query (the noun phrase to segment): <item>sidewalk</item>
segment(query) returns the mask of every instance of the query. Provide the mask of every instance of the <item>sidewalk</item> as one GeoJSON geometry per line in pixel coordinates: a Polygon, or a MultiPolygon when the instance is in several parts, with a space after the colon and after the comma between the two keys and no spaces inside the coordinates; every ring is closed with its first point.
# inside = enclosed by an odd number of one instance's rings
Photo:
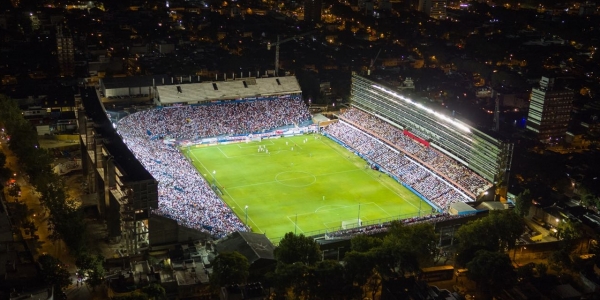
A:
{"type": "MultiPolygon", "coordinates": [[[[75,258],[69,253],[68,249],[62,240],[54,241],[49,238],[51,231],[48,226],[49,214],[42,206],[39,200],[40,196],[29,182],[27,176],[23,175],[18,163],[17,158],[4,141],[0,145],[0,151],[4,152],[7,158],[6,165],[17,174],[16,181],[21,186],[21,196],[17,199],[28,206],[29,214],[29,219],[32,220],[37,230],[33,233],[27,234],[25,230],[21,229],[22,236],[35,260],[42,254],[52,255],[60,260],[66,265],[71,277],[73,284],[64,291],[69,299],[106,299],[106,287],[103,285],[96,287],[94,292],[84,284],[77,285],[75,258]],[[32,235],[38,235],[37,239],[32,235]]],[[[123,245],[117,244],[108,244],[103,240],[106,235],[106,230],[104,224],[101,220],[85,218],[85,222],[89,232],[90,241],[93,245],[91,249],[107,258],[113,257],[117,251],[123,245]]],[[[67,197],[74,199],[80,202],[84,194],[83,190],[80,186],[83,179],[82,174],[64,176],[67,197]]],[[[6,188],[5,195],[8,202],[15,202],[14,197],[9,196],[6,188]]]]}
{"type": "MultiPolygon", "coordinates": [[[[26,234],[22,231],[23,237],[36,260],[42,254],[48,254],[54,256],[62,261],[69,266],[69,272],[75,272],[74,259],[68,255],[67,250],[62,241],[53,241],[48,237],[51,233],[48,227],[48,214],[41,205],[39,199],[39,195],[23,175],[18,163],[15,155],[10,151],[5,143],[1,143],[1,147],[7,158],[7,166],[17,174],[16,181],[21,186],[21,197],[19,197],[19,201],[27,205],[29,212],[29,217],[33,222],[38,231],[34,232],[39,236],[39,239],[34,239],[32,234],[26,234]]],[[[6,199],[11,202],[16,200],[6,194],[6,199]]]]}

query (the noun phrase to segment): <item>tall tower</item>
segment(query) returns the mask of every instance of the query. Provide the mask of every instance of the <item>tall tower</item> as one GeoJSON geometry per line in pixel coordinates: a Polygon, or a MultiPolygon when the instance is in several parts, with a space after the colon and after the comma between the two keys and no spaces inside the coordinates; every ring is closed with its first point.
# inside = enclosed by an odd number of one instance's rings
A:
{"type": "Polygon", "coordinates": [[[434,19],[447,19],[446,6],[447,5],[446,0],[432,0],[431,3],[431,8],[429,14],[430,17],[434,19]]]}
{"type": "Polygon", "coordinates": [[[446,10],[446,0],[419,0],[418,10],[425,13],[430,17],[436,19],[444,19],[447,17],[446,10]]]}
{"type": "Polygon", "coordinates": [[[321,20],[322,0],[305,0],[304,5],[304,21],[312,24],[319,23],[321,20]]]}
{"type": "Polygon", "coordinates": [[[533,88],[530,97],[530,103],[526,128],[538,134],[538,139],[548,141],[555,141],[563,138],[566,134],[573,104],[574,92],[570,90],[554,88],[554,78],[542,77],[539,88],[533,88]]]}
{"type": "Polygon", "coordinates": [[[60,77],[70,76],[74,75],[74,70],[75,64],[74,53],[73,38],[68,34],[63,33],[63,28],[58,25],[56,34],[57,52],[56,50],[60,72],[60,77]]]}

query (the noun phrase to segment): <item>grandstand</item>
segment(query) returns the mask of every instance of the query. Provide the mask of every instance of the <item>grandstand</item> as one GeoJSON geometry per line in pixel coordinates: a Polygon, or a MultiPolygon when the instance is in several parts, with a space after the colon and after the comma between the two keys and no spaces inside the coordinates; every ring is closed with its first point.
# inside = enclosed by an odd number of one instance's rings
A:
{"type": "MultiPolygon", "coordinates": [[[[118,137],[134,159],[116,158],[117,167],[110,156],[120,151],[99,151],[99,144],[104,142],[101,137],[113,136],[103,106],[93,109],[100,118],[93,123],[107,123],[105,132],[101,132],[90,125],[82,133],[82,146],[95,153],[86,165],[90,170],[101,162],[97,178],[109,178],[96,189],[108,191],[100,195],[109,197],[118,191],[126,191],[126,197],[120,197],[122,204],[114,207],[115,211],[128,206],[130,199],[136,199],[145,192],[152,190],[152,204],[144,204],[143,233],[151,245],[173,242],[192,236],[186,232],[167,229],[170,220],[185,228],[220,237],[232,232],[250,230],[247,218],[240,221],[240,204],[236,213],[214,192],[220,188],[216,186],[213,172],[212,184],[190,164],[190,147],[183,154],[177,146],[201,146],[255,141],[252,137],[271,137],[291,136],[308,132],[310,121],[310,114],[302,100],[300,86],[294,76],[263,78],[241,78],[228,81],[153,85],[155,109],[145,110],[128,115],[117,122],[118,137]],[[133,184],[122,183],[121,174],[146,174],[145,179],[154,184],[151,189],[136,188],[133,184]],[[147,171],[141,173],[126,166],[133,160],[147,171]],[[106,176],[107,171],[117,175],[106,176]]],[[[339,115],[340,120],[327,127],[324,133],[400,183],[440,212],[446,212],[452,203],[473,201],[501,179],[508,168],[512,151],[511,145],[493,138],[465,124],[442,115],[398,95],[390,89],[361,77],[353,76],[352,99],[353,107],[339,115]]],[[[419,217],[409,222],[432,218],[421,214],[421,207],[412,205],[419,217]]],[[[122,227],[123,217],[114,219],[114,228],[122,227]]],[[[134,223],[125,233],[139,234],[134,223]]],[[[108,149],[119,143],[115,140],[103,145],[108,149]]],[[[92,111],[92,105],[86,105],[88,117],[92,111]]],[[[334,235],[343,236],[347,233],[341,232],[334,235]]],[[[124,233],[115,229],[115,235],[124,233]]],[[[85,96],[93,97],[90,90],[85,96]]],[[[86,119],[81,115],[80,122],[86,119]]]]}
{"type": "MultiPolygon", "coordinates": [[[[351,102],[353,107],[369,114],[391,127],[395,127],[412,140],[424,146],[429,147],[459,163],[458,165],[447,165],[452,168],[458,168],[464,166],[492,184],[497,185],[504,181],[509,172],[512,158],[513,144],[494,137],[445,114],[429,108],[397,93],[394,89],[353,73],[352,79],[351,102]]],[[[478,188],[474,190],[456,181],[461,178],[448,178],[445,168],[434,168],[430,168],[444,178],[460,187],[464,191],[478,197],[483,190],[478,188]]],[[[423,163],[427,164],[430,158],[424,158],[423,163]]],[[[435,155],[434,151],[428,151],[428,154],[435,155]]]]}
{"type": "Polygon", "coordinates": [[[286,77],[252,78],[241,78],[234,80],[214,82],[207,82],[183,84],[159,85],[155,87],[156,93],[155,104],[159,106],[189,105],[211,103],[218,103],[229,100],[257,100],[285,96],[300,97],[301,91],[299,84],[294,76],[286,77]]]}

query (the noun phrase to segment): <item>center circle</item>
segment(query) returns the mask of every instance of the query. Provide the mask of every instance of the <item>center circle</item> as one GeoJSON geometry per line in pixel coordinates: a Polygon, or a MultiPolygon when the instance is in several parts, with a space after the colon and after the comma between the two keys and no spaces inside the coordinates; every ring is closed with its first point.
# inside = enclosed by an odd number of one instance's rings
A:
{"type": "Polygon", "coordinates": [[[289,171],[285,172],[281,172],[276,175],[275,180],[280,184],[291,187],[303,187],[308,186],[316,182],[316,177],[308,172],[298,171],[289,171]]]}

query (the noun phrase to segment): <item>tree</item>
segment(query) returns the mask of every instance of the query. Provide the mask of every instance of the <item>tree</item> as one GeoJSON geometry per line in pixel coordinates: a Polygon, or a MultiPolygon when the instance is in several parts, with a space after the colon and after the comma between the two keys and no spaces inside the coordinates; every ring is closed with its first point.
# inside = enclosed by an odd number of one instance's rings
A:
{"type": "Polygon", "coordinates": [[[535,273],[535,264],[531,263],[519,267],[516,269],[517,273],[517,276],[519,280],[523,280],[527,282],[528,282],[534,277],[535,273]]]}
{"type": "Polygon", "coordinates": [[[321,252],[318,243],[312,238],[304,236],[303,234],[297,235],[289,231],[280,242],[278,247],[274,251],[274,255],[279,263],[288,264],[292,264],[297,262],[301,262],[307,265],[313,265],[321,259],[321,252]]]}
{"type": "Polygon", "coordinates": [[[55,290],[60,291],[63,289],[68,287],[71,283],[69,271],[65,268],[63,263],[55,257],[45,254],[38,256],[38,263],[40,267],[40,274],[43,282],[49,286],[53,286],[55,290]]]}
{"type": "Polygon", "coordinates": [[[148,300],[149,298],[147,294],[138,292],[136,291],[124,296],[119,296],[112,298],[115,300],[148,300]]]}
{"type": "Polygon", "coordinates": [[[374,248],[378,247],[382,245],[382,241],[380,238],[367,235],[363,234],[359,234],[351,239],[351,247],[352,251],[362,252],[366,252],[374,248]]]}
{"type": "Polygon", "coordinates": [[[519,216],[524,217],[528,215],[529,213],[530,208],[532,204],[532,197],[529,189],[526,189],[518,195],[515,199],[515,211],[519,216]]]}
{"type": "Polygon", "coordinates": [[[560,246],[561,249],[566,249],[569,253],[575,246],[576,248],[577,244],[575,241],[582,237],[582,232],[581,223],[578,221],[573,221],[569,219],[564,219],[557,225],[557,238],[561,241],[560,246]]]}
{"type": "Polygon", "coordinates": [[[300,262],[296,262],[291,264],[278,264],[275,272],[276,278],[275,286],[277,295],[282,296],[286,295],[291,291],[297,298],[308,297],[314,289],[315,284],[312,284],[312,267],[300,262]]]}
{"type": "MultiPolygon", "coordinates": [[[[51,166],[53,162],[52,158],[46,150],[41,148],[37,148],[33,145],[31,151],[27,152],[27,156],[22,158],[26,161],[24,167],[24,171],[30,176],[30,180],[36,188],[39,186],[38,182],[43,180],[42,178],[49,176],[58,176],[53,173],[51,166]]],[[[37,141],[33,142],[37,144],[37,141]]]]}
{"type": "Polygon", "coordinates": [[[521,236],[524,230],[524,220],[512,210],[505,210],[503,211],[491,211],[489,215],[483,218],[477,220],[471,221],[460,227],[456,234],[457,239],[460,241],[459,250],[459,257],[461,251],[473,251],[473,249],[485,249],[491,251],[506,251],[515,247],[516,240],[521,236]]]}
{"type": "Polygon", "coordinates": [[[426,264],[433,261],[436,251],[437,237],[433,225],[430,223],[423,223],[407,226],[399,222],[393,222],[389,230],[389,234],[384,239],[383,245],[387,244],[389,245],[393,244],[397,247],[394,251],[397,253],[404,252],[409,255],[414,257],[417,269],[419,264],[426,264]]]}
{"type": "Polygon", "coordinates": [[[540,263],[536,265],[537,274],[541,277],[543,277],[547,275],[548,265],[544,263],[540,263]]]}
{"type": "Polygon", "coordinates": [[[155,283],[153,283],[149,285],[143,288],[142,287],[142,292],[149,296],[148,297],[148,298],[156,300],[165,298],[166,292],[164,288],[164,287],[159,284],[155,283]]]}
{"type": "Polygon", "coordinates": [[[590,193],[586,193],[581,195],[581,201],[584,207],[598,207],[600,203],[600,198],[590,193]]]}
{"type": "MultiPolygon", "coordinates": [[[[53,226],[52,239],[63,239],[70,251],[77,256],[81,253],[85,253],[85,224],[82,213],[69,204],[70,200],[65,196],[64,187],[57,175],[53,174],[50,166],[52,159],[48,152],[38,147],[37,134],[29,121],[25,120],[16,102],[0,94],[0,120],[11,139],[9,147],[17,156],[19,163],[28,175],[31,183],[41,195],[41,204],[50,211],[50,220],[53,226]]],[[[18,190],[16,185],[11,193],[16,197],[18,190]]],[[[0,166],[0,180],[2,177],[2,166],[0,166]]]]}
{"type": "Polygon", "coordinates": [[[349,284],[344,277],[344,268],[339,262],[331,260],[317,262],[313,272],[316,285],[314,288],[314,294],[317,298],[324,299],[342,299],[341,290],[349,284]]]}
{"type": "Polygon", "coordinates": [[[417,257],[416,251],[410,248],[410,245],[404,240],[399,237],[387,235],[382,246],[375,249],[375,254],[373,258],[375,261],[377,272],[383,276],[394,276],[398,274],[403,275],[406,273],[411,273],[419,271],[419,263],[417,257]]]}
{"type": "Polygon", "coordinates": [[[561,270],[570,268],[572,266],[572,262],[571,258],[567,249],[562,248],[560,249],[555,251],[551,253],[548,259],[549,265],[551,269],[557,272],[560,272],[561,270]]]}
{"type": "MultiPolygon", "coordinates": [[[[365,285],[368,281],[371,276],[375,273],[375,260],[374,258],[376,249],[369,252],[361,252],[351,251],[347,253],[344,258],[345,266],[345,274],[349,281],[353,282],[355,286],[361,287],[365,285]]],[[[364,295],[362,295],[362,288],[360,291],[359,297],[348,297],[351,298],[364,298],[364,295]]]]}
{"type": "Polygon", "coordinates": [[[516,275],[509,257],[507,254],[483,250],[477,252],[475,256],[467,265],[468,270],[467,277],[476,282],[478,287],[482,290],[489,290],[493,294],[505,288],[509,287],[516,282],[516,275]]]}
{"type": "Polygon", "coordinates": [[[6,167],[6,155],[2,152],[0,152],[0,191],[4,189],[5,184],[4,183],[8,180],[9,180],[13,173],[10,169],[6,167]]]}
{"type": "Polygon", "coordinates": [[[499,211],[491,211],[486,219],[489,222],[488,227],[491,231],[495,231],[500,244],[500,251],[507,251],[514,248],[517,240],[523,233],[525,228],[525,224],[523,218],[519,216],[512,210],[503,210],[499,211]]]}
{"type": "Polygon", "coordinates": [[[218,255],[213,262],[213,272],[210,277],[211,284],[216,288],[229,285],[238,284],[244,284],[248,278],[249,272],[249,264],[247,258],[238,252],[223,252],[218,255]]]}
{"type": "Polygon", "coordinates": [[[22,202],[15,202],[13,203],[9,203],[10,207],[10,211],[16,224],[19,225],[25,224],[28,218],[30,211],[26,203],[22,202]]]}
{"type": "Polygon", "coordinates": [[[15,198],[15,201],[18,201],[18,197],[22,196],[21,195],[21,188],[19,184],[18,183],[14,183],[13,185],[9,187],[8,191],[8,195],[15,198]]]}
{"type": "Polygon", "coordinates": [[[93,289],[102,283],[105,271],[103,267],[104,258],[100,255],[81,254],[76,260],[76,265],[79,269],[78,273],[83,275],[87,277],[86,284],[90,285],[93,289]]]}
{"type": "Polygon", "coordinates": [[[498,242],[497,238],[493,232],[488,232],[489,227],[484,218],[475,220],[470,221],[459,228],[456,233],[456,237],[459,242],[458,250],[459,252],[474,248],[485,249],[492,251],[498,251],[498,242]]]}

